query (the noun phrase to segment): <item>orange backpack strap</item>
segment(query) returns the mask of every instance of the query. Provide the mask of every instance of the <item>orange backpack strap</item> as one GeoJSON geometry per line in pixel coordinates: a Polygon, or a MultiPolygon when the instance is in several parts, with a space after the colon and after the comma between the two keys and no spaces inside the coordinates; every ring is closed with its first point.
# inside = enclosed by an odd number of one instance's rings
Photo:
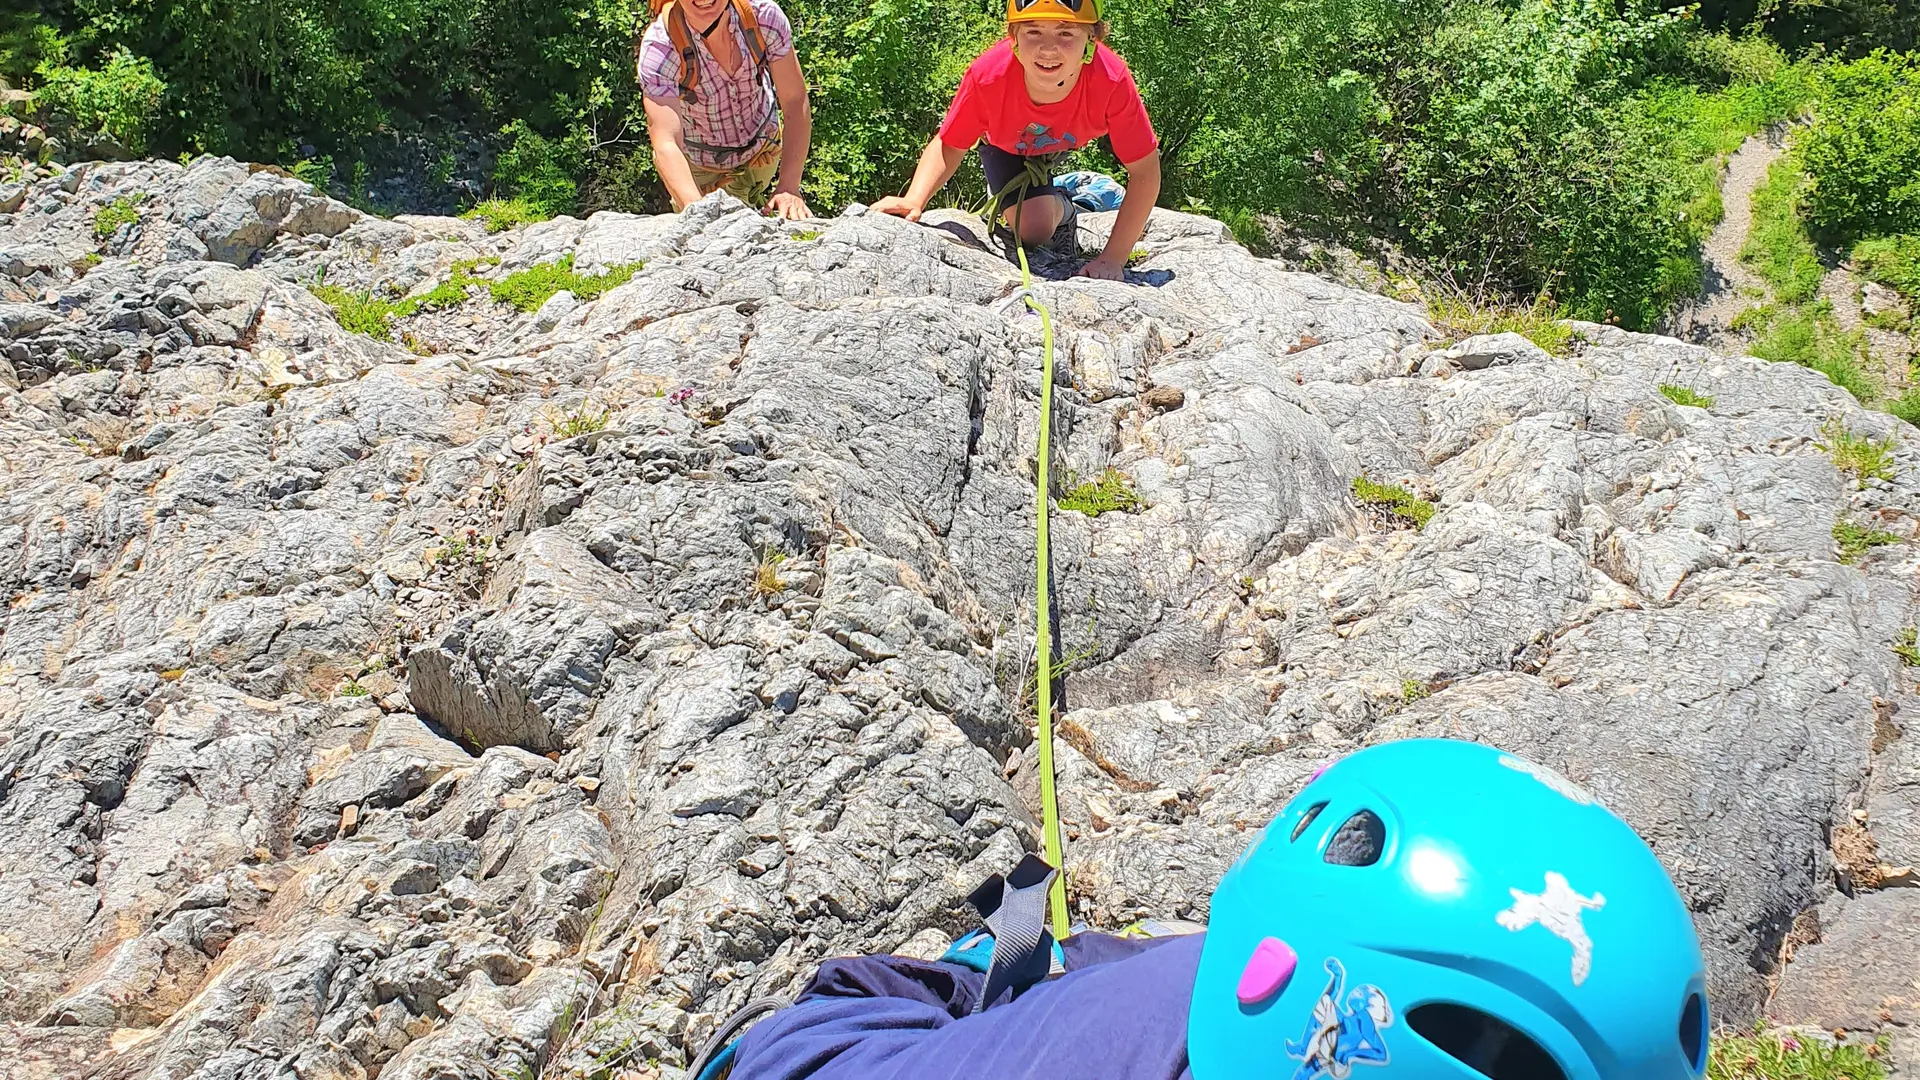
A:
{"type": "Polygon", "coordinates": [[[732,5],[740,22],[744,37],[748,46],[749,58],[754,66],[756,73],[766,72],[768,58],[767,49],[762,32],[750,0],[732,0],[732,5]]]}
{"type": "Polygon", "coordinates": [[[677,0],[669,0],[662,9],[670,41],[681,62],[682,68],[679,80],[679,89],[682,100],[690,104],[698,102],[699,55],[686,17],[677,0]]]}
{"type": "MultiPolygon", "coordinates": [[[[661,9],[665,17],[670,41],[682,64],[679,86],[681,99],[690,105],[698,102],[699,56],[688,21],[677,0],[668,0],[661,9]]],[[[769,73],[767,51],[764,37],[750,0],[732,0],[732,7],[739,20],[748,51],[748,60],[757,76],[766,77],[769,73]]]]}

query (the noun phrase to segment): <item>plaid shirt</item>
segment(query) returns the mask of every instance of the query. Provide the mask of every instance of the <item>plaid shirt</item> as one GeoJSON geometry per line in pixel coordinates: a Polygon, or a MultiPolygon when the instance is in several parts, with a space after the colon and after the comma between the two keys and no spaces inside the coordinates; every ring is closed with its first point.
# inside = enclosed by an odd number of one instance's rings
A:
{"type": "MultiPolygon", "coordinates": [[[[756,150],[779,129],[779,106],[769,72],[755,71],[739,20],[729,2],[722,12],[742,63],[738,73],[730,76],[718,65],[696,26],[688,25],[701,66],[696,103],[682,102],[679,84],[683,64],[671,41],[664,16],[653,21],[643,36],[638,70],[643,94],[678,111],[685,127],[688,158],[695,166],[713,171],[730,171],[753,157],[756,150]],[[741,148],[731,154],[717,148],[741,148]]],[[[750,0],[765,44],[769,64],[793,53],[791,22],[775,0],[750,0]]]]}

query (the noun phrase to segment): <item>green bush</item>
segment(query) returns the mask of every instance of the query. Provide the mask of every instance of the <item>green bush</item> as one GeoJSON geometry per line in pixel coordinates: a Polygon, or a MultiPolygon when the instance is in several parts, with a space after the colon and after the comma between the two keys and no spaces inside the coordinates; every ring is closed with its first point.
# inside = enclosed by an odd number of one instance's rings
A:
{"type": "Polygon", "coordinates": [[[1920,54],[1902,56],[1878,50],[1864,59],[1827,68],[1815,123],[1796,141],[1811,181],[1805,200],[1806,218],[1817,232],[1842,240],[1893,233],[1920,233],[1920,106],[1920,54]]]}
{"type": "Polygon", "coordinates": [[[1424,529],[1437,511],[1433,503],[1419,498],[1399,486],[1379,483],[1362,476],[1354,479],[1351,486],[1355,498],[1361,504],[1407,522],[1417,530],[1424,529]]]}
{"type": "Polygon", "coordinates": [[[579,189],[575,178],[582,170],[585,151],[584,139],[577,134],[555,139],[542,136],[521,120],[515,120],[499,133],[505,148],[498,157],[493,176],[496,189],[513,197],[512,203],[525,209],[536,221],[574,212],[579,209],[579,189]]]}
{"type": "Polygon", "coordinates": [[[76,133],[88,136],[103,135],[110,137],[134,157],[146,154],[166,87],[148,60],[120,49],[99,69],[43,65],[38,72],[40,83],[36,90],[37,104],[49,114],[64,121],[76,133]]]}

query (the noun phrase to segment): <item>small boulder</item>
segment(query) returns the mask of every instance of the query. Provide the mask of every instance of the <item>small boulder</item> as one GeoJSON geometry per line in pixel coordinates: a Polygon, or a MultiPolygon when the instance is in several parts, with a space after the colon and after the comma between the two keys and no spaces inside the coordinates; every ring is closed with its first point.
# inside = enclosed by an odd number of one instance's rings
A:
{"type": "Polygon", "coordinates": [[[1512,332],[1472,336],[1439,354],[1454,367],[1461,370],[1472,371],[1519,363],[1545,363],[1552,359],[1548,353],[1520,334],[1512,332]]]}
{"type": "Polygon", "coordinates": [[[1150,409],[1160,412],[1177,410],[1185,404],[1184,391],[1177,387],[1167,386],[1156,386],[1147,390],[1142,397],[1143,404],[1150,409]]]}

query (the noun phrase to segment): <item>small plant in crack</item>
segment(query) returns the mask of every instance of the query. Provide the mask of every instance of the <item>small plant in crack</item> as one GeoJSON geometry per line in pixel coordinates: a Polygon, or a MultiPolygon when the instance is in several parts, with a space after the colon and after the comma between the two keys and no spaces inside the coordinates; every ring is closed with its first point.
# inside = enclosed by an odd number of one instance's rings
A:
{"type": "Polygon", "coordinates": [[[1840,562],[1850,565],[1859,563],[1872,548],[1899,543],[1901,539],[1898,535],[1845,518],[1836,521],[1832,531],[1840,562]]]}
{"type": "Polygon", "coordinates": [[[566,414],[549,417],[556,437],[563,440],[606,430],[612,416],[609,411],[595,412],[584,406],[566,414]]]}
{"type": "Polygon", "coordinates": [[[1133,490],[1131,477],[1116,468],[1108,467],[1094,478],[1071,485],[1066,493],[1056,501],[1059,509],[1079,512],[1090,517],[1116,511],[1135,513],[1144,508],[1145,504],[1133,490]]]}
{"type": "Polygon", "coordinates": [[[1401,694],[1404,702],[1410,704],[1424,699],[1432,695],[1428,683],[1413,679],[1403,679],[1401,686],[1401,694]]]}
{"type": "Polygon", "coordinates": [[[1900,631],[1893,646],[1893,651],[1905,667],[1920,667],[1920,641],[1915,640],[1920,634],[1920,628],[1909,626],[1900,631]]]}
{"type": "Polygon", "coordinates": [[[1715,403],[1715,398],[1698,392],[1688,387],[1676,384],[1664,383],[1658,387],[1661,394],[1677,405],[1711,409],[1715,403]]]}
{"type": "Polygon", "coordinates": [[[786,590],[786,586],[779,573],[779,568],[786,560],[786,553],[770,548],[756,564],[753,576],[752,593],[755,597],[772,598],[783,594],[786,590]]]}
{"type": "Polygon", "coordinates": [[[1813,445],[1828,454],[1836,468],[1853,476],[1857,484],[1863,487],[1869,479],[1892,481],[1894,477],[1893,452],[1894,442],[1892,438],[1874,439],[1852,431],[1837,415],[1826,421],[1819,430],[1820,440],[1813,445]]]}
{"type": "Polygon", "coordinates": [[[1762,1024],[1747,1035],[1724,1033],[1711,1039],[1707,1080],[1884,1080],[1887,1074],[1883,1060],[1889,1051],[1885,1038],[1873,1042],[1831,1043],[1821,1038],[1785,1030],[1771,1031],[1762,1024]]]}
{"type": "Polygon", "coordinates": [[[1437,512],[1433,502],[1421,499],[1399,486],[1378,483],[1360,475],[1352,481],[1352,492],[1357,501],[1363,506],[1410,524],[1417,530],[1423,529],[1437,512]]]}

